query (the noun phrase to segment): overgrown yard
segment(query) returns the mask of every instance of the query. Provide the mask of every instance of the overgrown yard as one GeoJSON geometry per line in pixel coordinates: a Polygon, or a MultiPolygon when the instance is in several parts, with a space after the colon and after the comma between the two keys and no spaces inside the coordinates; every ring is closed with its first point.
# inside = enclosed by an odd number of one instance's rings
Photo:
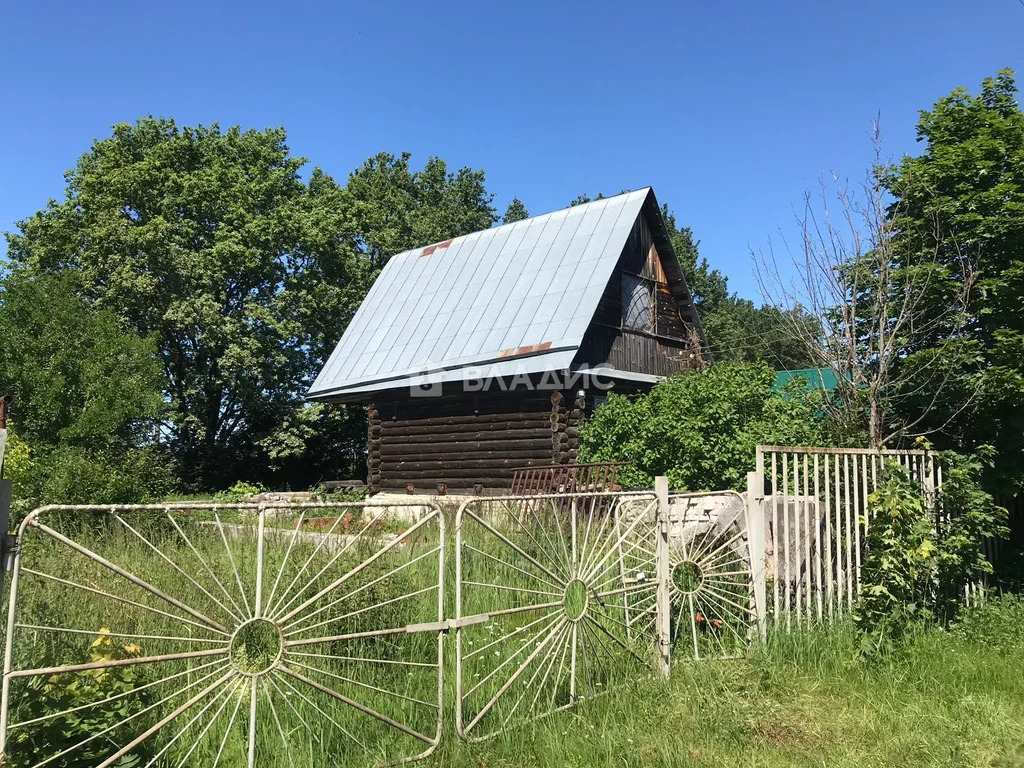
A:
{"type": "Polygon", "coordinates": [[[950,632],[934,631],[917,636],[891,658],[868,664],[857,660],[855,634],[850,627],[827,634],[797,633],[777,639],[747,661],[676,663],[670,684],[644,681],[536,725],[508,733],[488,744],[468,746],[449,739],[431,764],[474,768],[594,766],[981,766],[1024,766],[1024,601],[1012,600],[981,610],[950,632]]]}

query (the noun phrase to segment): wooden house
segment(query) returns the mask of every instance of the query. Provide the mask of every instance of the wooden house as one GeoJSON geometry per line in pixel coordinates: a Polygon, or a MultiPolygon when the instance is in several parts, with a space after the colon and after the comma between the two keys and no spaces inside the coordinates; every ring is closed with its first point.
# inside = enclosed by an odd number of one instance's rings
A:
{"type": "Polygon", "coordinates": [[[643,391],[668,374],[701,364],[707,353],[702,329],[652,189],[646,188],[396,254],[388,261],[308,394],[309,399],[332,402],[361,402],[369,405],[368,484],[371,491],[492,494],[507,491],[516,468],[575,462],[578,451],[577,426],[611,388],[619,392],[643,391]]]}

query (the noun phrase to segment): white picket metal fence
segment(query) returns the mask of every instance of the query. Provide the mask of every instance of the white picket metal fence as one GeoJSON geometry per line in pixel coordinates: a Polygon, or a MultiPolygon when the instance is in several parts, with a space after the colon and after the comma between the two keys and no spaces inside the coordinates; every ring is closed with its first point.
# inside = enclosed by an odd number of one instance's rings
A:
{"type": "Polygon", "coordinates": [[[861,590],[861,569],[871,517],[867,499],[878,484],[886,461],[895,461],[921,486],[927,498],[933,501],[942,480],[942,468],[934,453],[922,450],[886,450],[776,446],[758,446],[755,471],[747,488],[753,513],[764,519],[764,540],[754,544],[764,552],[764,578],[771,597],[766,612],[775,624],[787,626],[831,619],[850,612],[861,590]]]}

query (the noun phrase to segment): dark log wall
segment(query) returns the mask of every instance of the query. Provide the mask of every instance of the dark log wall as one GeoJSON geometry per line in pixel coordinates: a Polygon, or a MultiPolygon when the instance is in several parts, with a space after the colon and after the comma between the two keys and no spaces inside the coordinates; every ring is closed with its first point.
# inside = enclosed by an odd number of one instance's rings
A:
{"type": "Polygon", "coordinates": [[[526,391],[465,393],[445,391],[442,397],[411,398],[406,394],[379,397],[370,407],[370,437],[368,455],[370,491],[406,492],[423,493],[498,493],[509,490],[515,468],[576,461],[578,453],[578,428],[582,415],[582,400],[576,392],[526,391]]]}
{"type": "Polygon", "coordinates": [[[664,376],[695,365],[699,362],[699,346],[694,333],[681,319],[676,299],[669,290],[666,277],[646,218],[642,214],[634,225],[617,269],[605,289],[593,321],[584,339],[578,359],[593,366],[608,365],[620,370],[664,376]],[[652,286],[652,330],[641,330],[622,327],[622,273],[644,278],[652,286]]]}

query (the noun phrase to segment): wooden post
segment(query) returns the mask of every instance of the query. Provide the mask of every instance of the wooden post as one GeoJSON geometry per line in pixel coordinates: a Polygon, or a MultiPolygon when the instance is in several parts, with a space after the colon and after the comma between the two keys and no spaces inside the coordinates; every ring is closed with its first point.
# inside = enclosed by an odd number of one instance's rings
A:
{"type": "Polygon", "coordinates": [[[746,511],[749,553],[754,596],[754,605],[759,635],[762,641],[766,639],[767,611],[765,565],[766,557],[765,534],[765,520],[763,504],[764,496],[763,475],[755,471],[747,473],[747,488],[746,511]]]}
{"type": "Polygon", "coordinates": [[[657,583],[657,629],[659,645],[659,670],[665,678],[669,677],[671,665],[671,600],[670,529],[668,491],[668,481],[666,476],[657,476],[655,480],[655,491],[657,499],[657,513],[656,518],[657,528],[656,557],[657,583]]]}

